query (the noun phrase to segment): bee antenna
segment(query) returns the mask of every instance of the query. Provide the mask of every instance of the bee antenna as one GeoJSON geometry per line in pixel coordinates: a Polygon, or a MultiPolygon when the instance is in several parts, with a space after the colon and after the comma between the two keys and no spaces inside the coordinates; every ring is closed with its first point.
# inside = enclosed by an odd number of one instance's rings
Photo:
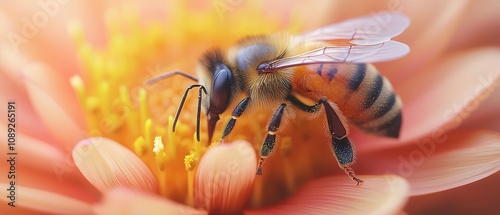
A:
{"type": "Polygon", "coordinates": [[[197,112],[197,116],[196,133],[197,141],[200,141],[200,118],[201,118],[200,114],[201,110],[202,92],[206,93],[207,95],[207,92],[204,86],[199,84],[196,84],[189,86],[185,91],[178,108],[174,119],[172,127],[172,131],[175,132],[176,123],[177,123],[179,117],[185,101],[190,90],[196,87],[199,87],[198,103],[197,112]]]}
{"type": "Polygon", "coordinates": [[[192,80],[196,82],[198,82],[198,79],[195,77],[184,72],[179,70],[174,70],[176,71],[166,72],[161,74],[157,76],[153,77],[148,80],[147,80],[145,84],[149,86],[156,83],[157,82],[166,79],[175,75],[180,75],[184,77],[192,80]]]}

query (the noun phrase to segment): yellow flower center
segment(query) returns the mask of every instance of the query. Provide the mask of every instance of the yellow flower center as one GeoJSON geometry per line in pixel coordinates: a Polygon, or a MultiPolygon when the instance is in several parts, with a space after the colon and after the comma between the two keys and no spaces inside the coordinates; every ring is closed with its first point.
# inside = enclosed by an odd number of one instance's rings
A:
{"type": "MultiPolygon", "coordinates": [[[[82,25],[76,21],[69,25],[69,32],[73,38],[79,55],[83,72],[82,76],[74,76],[70,81],[84,109],[89,131],[93,136],[103,136],[117,141],[136,153],[149,167],[158,180],[161,195],[182,203],[193,205],[193,181],[198,162],[206,149],[206,125],[202,122],[201,135],[202,142],[198,142],[195,137],[196,103],[197,95],[189,95],[175,131],[172,131],[173,118],[184,90],[190,84],[180,77],[172,77],[152,86],[144,86],[147,79],[164,72],[180,69],[193,75],[198,57],[207,49],[214,46],[226,48],[245,35],[269,34],[285,29],[296,33],[298,29],[279,25],[276,18],[262,15],[261,6],[254,3],[235,6],[216,2],[209,8],[199,11],[189,10],[183,1],[173,1],[168,10],[168,19],[159,22],[141,23],[138,12],[134,6],[126,5],[119,9],[110,10],[105,14],[107,45],[103,47],[95,47],[85,38],[82,25]]],[[[295,122],[284,128],[281,133],[277,148],[264,167],[264,175],[256,179],[252,196],[249,205],[255,207],[275,203],[291,193],[303,182],[318,175],[323,175],[336,168],[336,161],[326,148],[328,144],[323,134],[321,122],[299,129],[298,124],[304,123],[295,122]],[[329,162],[318,162],[326,157],[329,162]]],[[[241,117],[227,141],[244,139],[254,144],[256,151],[260,148],[269,118],[268,114],[257,114],[249,118],[241,117]]],[[[231,116],[228,110],[217,126],[214,140],[220,137],[221,131],[231,116]]]]}

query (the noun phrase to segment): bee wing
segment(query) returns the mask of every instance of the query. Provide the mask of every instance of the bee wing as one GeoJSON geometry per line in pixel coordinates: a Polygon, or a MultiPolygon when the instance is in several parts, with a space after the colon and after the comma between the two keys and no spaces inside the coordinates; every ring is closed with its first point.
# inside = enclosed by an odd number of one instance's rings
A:
{"type": "Polygon", "coordinates": [[[406,15],[399,13],[389,13],[385,12],[348,20],[328,26],[298,36],[307,41],[317,41],[340,40],[348,40],[351,44],[358,45],[369,45],[381,43],[389,41],[391,38],[400,34],[409,26],[410,22],[406,15]]]}
{"type": "Polygon", "coordinates": [[[324,47],[320,48],[294,56],[278,59],[260,64],[257,69],[261,72],[271,72],[279,69],[301,65],[323,63],[367,63],[387,61],[402,57],[408,53],[410,49],[406,44],[400,42],[389,40],[390,41],[371,45],[358,45],[346,46],[324,47]]]}

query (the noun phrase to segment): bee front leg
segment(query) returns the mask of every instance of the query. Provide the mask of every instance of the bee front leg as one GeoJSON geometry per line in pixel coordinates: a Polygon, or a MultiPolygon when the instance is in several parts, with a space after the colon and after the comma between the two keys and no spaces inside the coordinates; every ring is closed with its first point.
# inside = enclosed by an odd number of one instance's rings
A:
{"type": "Polygon", "coordinates": [[[286,106],[285,102],[279,106],[279,107],[274,114],[268,126],[268,133],[261,148],[260,153],[260,158],[259,160],[256,174],[258,175],[262,175],[262,166],[265,160],[272,152],[273,151],[276,140],[276,133],[279,128],[284,110],[286,106]]]}
{"type": "Polygon", "coordinates": [[[363,183],[363,180],[357,178],[353,170],[350,166],[354,161],[355,157],[355,153],[351,143],[347,136],[347,132],[339,117],[336,113],[334,109],[326,99],[322,99],[317,103],[322,103],[324,106],[328,124],[328,128],[332,136],[332,148],[336,156],[338,162],[340,166],[345,172],[352,180],[357,182],[357,186],[363,183]]]}
{"type": "Polygon", "coordinates": [[[243,99],[235,108],[232,113],[232,117],[227,124],[224,130],[221,138],[219,142],[220,143],[221,142],[230,134],[236,123],[236,121],[243,113],[248,105],[248,103],[250,100],[250,98],[246,97],[248,98],[243,99]]]}

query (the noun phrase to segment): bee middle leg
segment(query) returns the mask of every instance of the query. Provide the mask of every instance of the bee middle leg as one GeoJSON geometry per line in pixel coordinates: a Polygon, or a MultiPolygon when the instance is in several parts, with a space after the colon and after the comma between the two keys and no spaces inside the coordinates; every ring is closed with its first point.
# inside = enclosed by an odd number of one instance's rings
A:
{"type": "Polygon", "coordinates": [[[260,158],[259,160],[256,174],[258,175],[262,175],[262,166],[265,160],[272,152],[274,148],[276,140],[276,133],[280,127],[281,121],[286,104],[282,103],[275,112],[268,126],[268,134],[267,134],[263,144],[262,144],[260,152],[260,158]]]}
{"type": "Polygon", "coordinates": [[[305,104],[298,99],[291,94],[287,99],[295,106],[304,111],[311,113],[318,111],[323,104],[326,115],[328,127],[332,140],[332,148],[339,165],[349,177],[359,185],[364,181],[356,177],[354,170],[350,167],[354,162],[355,157],[355,153],[351,143],[347,135],[347,131],[338,115],[328,101],[324,98],[320,99],[317,103],[311,106],[305,104]]]}

